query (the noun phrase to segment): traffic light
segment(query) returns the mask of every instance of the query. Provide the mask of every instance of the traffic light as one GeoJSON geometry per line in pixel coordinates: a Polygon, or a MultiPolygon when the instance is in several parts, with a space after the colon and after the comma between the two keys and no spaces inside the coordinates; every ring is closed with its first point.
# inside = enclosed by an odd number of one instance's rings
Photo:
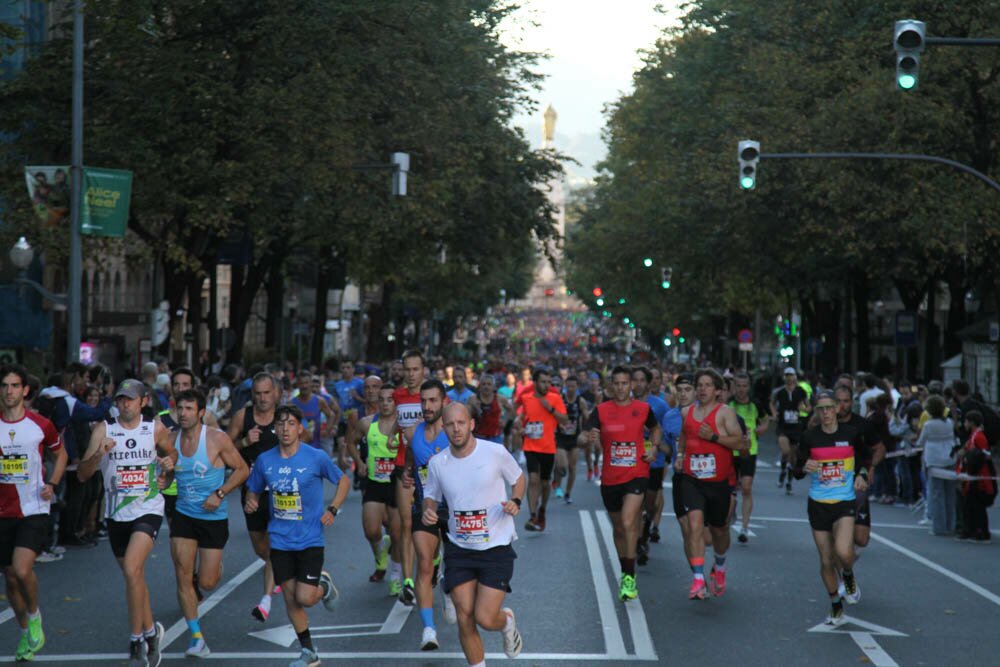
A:
{"type": "Polygon", "coordinates": [[[643,259],[643,264],[645,268],[650,268],[653,264],[653,260],[654,259],[647,257],[643,259]]]}
{"type": "Polygon", "coordinates": [[[754,189],[756,184],[756,177],[757,165],[760,155],[760,146],[759,142],[750,140],[743,140],[738,143],[738,159],[740,167],[739,182],[741,187],[745,190],[754,189]]]}
{"type": "Polygon", "coordinates": [[[672,329],[672,334],[676,337],[680,336],[681,330],[676,327],[672,329]]]}
{"type": "Polygon", "coordinates": [[[603,307],[605,305],[605,301],[603,298],[599,297],[596,301],[596,305],[599,307],[603,307]]]}
{"type": "Polygon", "coordinates": [[[904,20],[895,22],[894,39],[893,43],[897,58],[896,79],[897,87],[902,90],[909,90],[917,87],[920,54],[925,48],[925,22],[913,20],[904,20]]]}
{"type": "Polygon", "coordinates": [[[672,268],[666,267],[668,268],[661,268],[661,287],[664,289],[669,289],[671,284],[672,272],[672,268]]]}
{"type": "Polygon", "coordinates": [[[619,298],[618,303],[620,305],[625,305],[626,303],[626,299],[624,298],[619,298]]]}
{"type": "Polygon", "coordinates": [[[592,291],[592,292],[595,297],[599,297],[602,296],[603,292],[601,288],[599,287],[595,287],[592,291]]]}

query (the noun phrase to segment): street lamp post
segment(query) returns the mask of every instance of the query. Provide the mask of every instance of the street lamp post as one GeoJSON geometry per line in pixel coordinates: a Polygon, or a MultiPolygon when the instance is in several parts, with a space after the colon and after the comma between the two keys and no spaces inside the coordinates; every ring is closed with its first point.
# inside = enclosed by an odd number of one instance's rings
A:
{"type": "Polygon", "coordinates": [[[70,224],[70,252],[67,285],[68,300],[67,307],[67,362],[78,361],[81,338],[82,254],[80,232],[80,218],[82,202],[83,170],[83,44],[84,32],[82,0],[73,0],[73,55],[72,114],[71,187],[70,224]]]}
{"type": "Polygon", "coordinates": [[[9,252],[9,257],[14,267],[18,270],[19,276],[13,281],[23,287],[31,287],[44,298],[57,305],[65,308],[67,304],[67,295],[52,293],[37,282],[27,277],[27,271],[34,258],[34,250],[23,235],[11,248],[9,252]]]}

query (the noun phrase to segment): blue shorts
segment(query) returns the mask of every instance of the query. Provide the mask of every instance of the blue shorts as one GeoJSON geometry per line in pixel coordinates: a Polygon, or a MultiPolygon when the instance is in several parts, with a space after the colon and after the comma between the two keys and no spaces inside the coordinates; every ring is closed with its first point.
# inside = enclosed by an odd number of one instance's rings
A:
{"type": "Polygon", "coordinates": [[[444,557],[445,567],[443,590],[448,593],[457,586],[470,581],[476,581],[482,585],[509,593],[511,592],[510,581],[513,574],[514,559],[518,556],[511,545],[504,545],[481,551],[462,548],[452,543],[450,539],[445,539],[444,557]]]}

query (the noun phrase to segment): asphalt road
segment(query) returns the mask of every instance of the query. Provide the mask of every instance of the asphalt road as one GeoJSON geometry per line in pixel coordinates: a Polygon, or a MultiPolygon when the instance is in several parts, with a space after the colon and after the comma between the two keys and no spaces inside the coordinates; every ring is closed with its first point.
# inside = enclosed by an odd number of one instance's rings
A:
{"type": "MultiPolygon", "coordinates": [[[[873,539],[856,567],[863,599],[846,610],[853,621],[831,632],[815,631],[829,610],[818,572],[818,560],[806,519],[805,484],[798,483],[791,498],[776,487],[775,446],[770,437],[762,443],[750,544],[733,543],[728,560],[728,581],[725,596],[696,603],[686,599],[690,578],[669,500],[660,526],[664,540],[652,546],[651,561],[638,572],[639,599],[626,605],[617,601],[617,562],[597,486],[587,483],[582,467],[572,506],[552,498],[545,533],[520,532],[510,605],[515,611],[525,644],[521,659],[536,665],[662,663],[666,664],[815,665],[934,665],[994,662],[1000,645],[994,622],[1000,607],[997,544],[979,545],[929,535],[909,508],[874,505],[873,539]]],[[[360,493],[352,492],[334,526],[326,532],[326,564],[341,591],[340,603],[333,614],[318,606],[310,611],[312,634],[323,661],[389,665],[464,664],[456,629],[446,624],[436,603],[440,651],[420,653],[420,618],[386,595],[385,585],[367,582],[373,563],[360,526],[360,493]]],[[[128,634],[123,582],[106,542],[92,549],[70,549],[61,562],[37,565],[47,643],[36,662],[108,665],[125,664],[128,634]]],[[[230,499],[231,537],[225,553],[223,583],[200,605],[201,626],[212,653],[208,660],[255,665],[283,665],[298,654],[280,599],[276,598],[268,624],[255,622],[248,613],[261,594],[260,561],[253,556],[238,505],[230,499]]],[[[176,601],[167,530],[163,530],[147,568],[154,614],[166,627],[165,664],[198,663],[182,656],[189,637],[176,601]]],[[[8,610],[0,613],[0,641],[8,646],[0,660],[10,662],[19,634],[8,610]]],[[[498,633],[484,635],[490,664],[506,660],[498,633]]],[[[1000,528],[1000,512],[991,509],[991,525],[1000,528]]]]}

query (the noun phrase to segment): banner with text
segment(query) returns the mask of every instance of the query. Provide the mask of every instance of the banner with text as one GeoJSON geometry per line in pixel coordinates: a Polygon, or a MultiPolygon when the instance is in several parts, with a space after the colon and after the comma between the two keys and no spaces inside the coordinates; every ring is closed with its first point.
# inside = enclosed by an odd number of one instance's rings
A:
{"type": "MultiPolygon", "coordinates": [[[[80,213],[80,232],[84,234],[113,237],[124,237],[129,213],[133,175],[131,171],[84,167],[83,204],[80,213]]],[[[71,200],[70,189],[70,168],[65,166],[27,166],[25,170],[25,177],[35,213],[43,226],[53,227],[69,220],[71,200]]]]}

